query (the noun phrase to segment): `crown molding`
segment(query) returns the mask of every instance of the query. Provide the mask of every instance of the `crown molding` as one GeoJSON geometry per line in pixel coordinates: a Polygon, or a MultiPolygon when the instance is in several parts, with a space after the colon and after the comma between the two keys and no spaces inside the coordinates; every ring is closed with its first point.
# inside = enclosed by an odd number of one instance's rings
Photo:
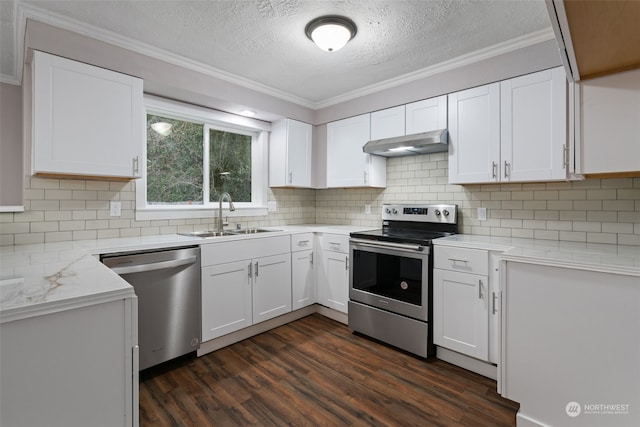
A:
{"type": "Polygon", "coordinates": [[[16,76],[20,76],[23,62],[24,40],[27,18],[85,36],[131,51],[216,78],[287,101],[309,108],[313,108],[314,103],[308,100],[268,86],[252,80],[240,77],[214,67],[209,66],[182,56],[121,35],[108,30],[102,29],[28,4],[18,3],[19,36],[15,39],[20,43],[16,48],[16,52],[20,52],[20,57],[16,56],[17,64],[16,76]]]}
{"type": "Polygon", "coordinates": [[[319,109],[332,106],[344,102],[405,84],[478,62],[533,45],[555,39],[555,35],[551,26],[541,30],[531,33],[451,59],[432,66],[409,73],[371,85],[336,97],[330,98],[314,104],[314,109],[319,109]]]}
{"type": "Polygon", "coordinates": [[[408,83],[457,68],[550,40],[555,38],[553,29],[550,27],[449,60],[435,65],[334,97],[319,102],[315,102],[224,71],[130,38],[30,5],[17,1],[17,6],[15,11],[14,40],[16,62],[13,76],[1,75],[0,82],[21,85],[24,58],[24,42],[27,18],[82,35],[206,75],[249,89],[311,109],[317,110],[408,83]]]}

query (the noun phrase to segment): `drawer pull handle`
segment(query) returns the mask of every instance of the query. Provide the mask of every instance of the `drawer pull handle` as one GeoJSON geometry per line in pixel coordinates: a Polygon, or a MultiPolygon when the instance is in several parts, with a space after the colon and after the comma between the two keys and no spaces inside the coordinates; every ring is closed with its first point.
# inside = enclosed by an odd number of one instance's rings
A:
{"type": "Polygon", "coordinates": [[[304,245],[308,245],[309,241],[310,240],[301,240],[303,241],[299,241],[298,244],[300,246],[304,245]]]}
{"type": "Polygon", "coordinates": [[[493,304],[492,314],[494,314],[494,316],[497,312],[496,305],[496,301],[498,297],[497,296],[495,292],[494,291],[492,295],[493,301],[492,300],[493,304]]]}
{"type": "Polygon", "coordinates": [[[467,260],[451,258],[448,258],[448,260],[453,262],[455,264],[459,262],[467,264],[470,262],[467,260]]]}
{"type": "Polygon", "coordinates": [[[478,291],[479,289],[478,295],[479,299],[482,299],[482,288],[483,284],[482,280],[479,280],[478,291]]]}

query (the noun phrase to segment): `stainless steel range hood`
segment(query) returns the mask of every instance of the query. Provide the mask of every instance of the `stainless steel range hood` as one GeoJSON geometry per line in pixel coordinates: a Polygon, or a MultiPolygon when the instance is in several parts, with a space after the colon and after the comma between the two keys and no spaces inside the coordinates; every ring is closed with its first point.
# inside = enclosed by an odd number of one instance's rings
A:
{"type": "Polygon", "coordinates": [[[441,152],[448,151],[448,136],[446,128],[440,130],[432,131],[392,138],[388,138],[369,141],[363,147],[363,151],[366,153],[389,157],[393,157],[441,152]]]}

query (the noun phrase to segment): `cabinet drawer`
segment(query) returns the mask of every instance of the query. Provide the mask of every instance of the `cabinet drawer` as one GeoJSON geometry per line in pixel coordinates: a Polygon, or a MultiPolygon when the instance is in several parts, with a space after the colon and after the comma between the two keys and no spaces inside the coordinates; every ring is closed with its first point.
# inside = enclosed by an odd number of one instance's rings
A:
{"type": "Polygon", "coordinates": [[[434,268],[471,273],[485,276],[488,275],[488,251],[483,250],[459,248],[436,246],[434,250],[434,268]]]}
{"type": "Polygon", "coordinates": [[[313,233],[304,233],[300,234],[295,234],[291,236],[291,252],[303,251],[304,250],[313,249],[313,233]]]}
{"type": "Polygon", "coordinates": [[[213,242],[201,245],[201,266],[213,265],[249,259],[288,253],[290,252],[290,236],[285,236],[259,238],[249,238],[242,240],[223,241],[213,242]]]}
{"type": "Polygon", "coordinates": [[[322,249],[326,251],[331,251],[344,253],[348,253],[349,249],[349,235],[329,234],[324,234],[321,239],[322,245],[322,249]]]}

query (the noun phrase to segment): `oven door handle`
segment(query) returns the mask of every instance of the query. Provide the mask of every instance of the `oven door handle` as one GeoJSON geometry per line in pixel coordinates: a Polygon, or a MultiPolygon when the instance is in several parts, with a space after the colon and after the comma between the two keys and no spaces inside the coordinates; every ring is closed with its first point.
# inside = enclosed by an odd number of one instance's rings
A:
{"type": "Polygon", "coordinates": [[[350,242],[354,244],[361,245],[366,247],[377,248],[388,248],[410,250],[420,252],[424,251],[424,246],[422,245],[407,244],[401,243],[387,242],[375,241],[375,242],[368,240],[351,238],[350,242]]]}

